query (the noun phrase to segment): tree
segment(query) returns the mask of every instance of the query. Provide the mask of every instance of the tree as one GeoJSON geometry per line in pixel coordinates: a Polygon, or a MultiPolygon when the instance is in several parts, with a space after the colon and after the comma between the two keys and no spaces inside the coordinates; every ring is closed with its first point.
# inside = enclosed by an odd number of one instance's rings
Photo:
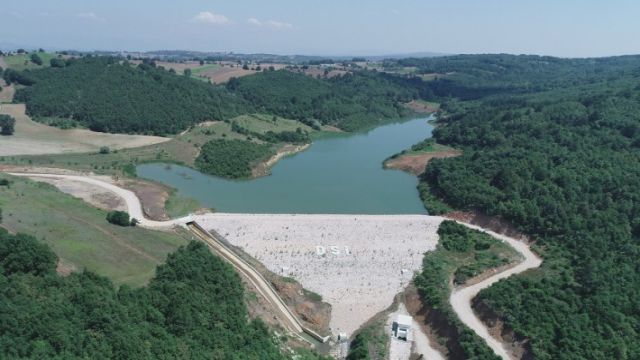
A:
{"type": "Polygon", "coordinates": [[[131,226],[132,222],[128,213],[124,211],[112,211],[108,213],[106,218],[108,222],[113,224],[116,225],[125,227],[127,226],[131,226]]]}
{"type": "Polygon", "coordinates": [[[41,275],[54,272],[55,270],[57,257],[48,246],[40,242],[32,236],[21,234],[13,235],[9,234],[7,230],[0,228],[0,271],[7,275],[13,274],[18,272],[29,273],[36,275],[41,275]]]}
{"type": "Polygon", "coordinates": [[[50,66],[53,67],[59,68],[63,68],[66,66],[66,62],[64,59],[58,58],[54,58],[50,59],[50,66]]]}
{"type": "Polygon", "coordinates": [[[15,130],[15,119],[12,117],[8,115],[2,114],[0,114],[0,129],[1,127],[0,134],[3,135],[7,136],[9,135],[13,135],[15,130]]]}
{"type": "Polygon", "coordinates": [[[246,64],[245,63],[242,67],[243,70],[249,70],[249,66],[246,64]]]}
{"type": "Polygon", "coordinates": [[[183,75],[187,77],[191,77],[192,73],[192,70],[190,69],[185,69],[183,73],[183,75]]]}
{"type": "Polygon", "coordinates": [[[109,154],[110,152],[110,148],[107,146],[102,146],[101,148],[100,146],[99,153],[102,154],[109,154]]]}
{"type": "Polygon", "coordinates": [[[32,53],[30,57],[32,62],[37,65],[42,65],[43,63],[42,58],[36,53],[32,53]]]}
{"type": "Polygon", "coordinates": [[[200,66],[203,66],[205,64],[204,60],[200,60],[199,62],[200,66]]]}

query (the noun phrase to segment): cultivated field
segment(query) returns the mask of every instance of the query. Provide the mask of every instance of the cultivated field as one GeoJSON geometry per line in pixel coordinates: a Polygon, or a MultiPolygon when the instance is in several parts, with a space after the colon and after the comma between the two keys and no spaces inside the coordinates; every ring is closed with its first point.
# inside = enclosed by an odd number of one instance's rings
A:
{"type": "Polygon", "coordinates": [[[5,104],[0,106],[0,114],[7,114],[13,116],[16,120],[15,131],[14,135],[1,137],[0,156],[28,155],[97,152],[102,146],[106,146],[113,150],[138,147],[167,142],[169,138],[150,136],[126,135],[99,133],[81,129],[63,130],[32,121],[25,113],[25,104],[5,104]]]}
{"type": "Polygon", "coordinates": [[[258,71],[248,69],[246,70],[239,66],[225,66],[223,67],[217,67],[219,68],[205,70],[198,73],[198,76],[209,79],[216,84],[226,83],[229,79],[233,77],[237,78],[254,74],[258,71]]]}
{"type": "Polygon", "coordinates": [[[299,215],[204,214],[195,217],[204,228],[215,230],[222,235],[233,245],[238,246],[261,262],[269,269],[279,275],[293,277],[306,288],[319,294],[332,305],[331,331],[335,334],[341,332],[352,333],[374,315],[388,307],[393,301],[394,296],[402,290],[412,279],[414,271],[420,269],[424,253],[434,249],[438,240],[436,231],[442,218],[426,216],[299,215]]]}

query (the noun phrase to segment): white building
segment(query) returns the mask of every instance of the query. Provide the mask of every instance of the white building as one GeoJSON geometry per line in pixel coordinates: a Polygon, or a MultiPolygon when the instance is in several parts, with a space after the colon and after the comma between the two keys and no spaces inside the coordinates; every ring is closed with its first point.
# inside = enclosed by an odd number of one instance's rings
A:
{"type": "Polygon", "coordinates": [[[409,340],[410,332],[412,321],[412,317],[407,315],[403,315],[399,314],[401,315],[397,315],[396,321],[394,322],[393,327],[395,330],[395,338],[406,341],[409,340]]]}

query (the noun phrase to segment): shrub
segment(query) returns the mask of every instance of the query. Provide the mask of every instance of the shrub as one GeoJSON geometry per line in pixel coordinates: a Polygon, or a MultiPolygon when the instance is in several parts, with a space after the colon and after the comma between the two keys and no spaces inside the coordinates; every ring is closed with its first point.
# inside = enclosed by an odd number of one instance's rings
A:
{"type": "MultiPolygon", "coordinates": [[[[124,211],[112,211],[108,213],[106,218],[108,222],[116,225],[123,226],[130,226],[132,225],[132,221],[128,213],[124,211]]],[[[138,220],[133,219],[136,221],[138,220]]]]}
{"type": "Polygon", "coordinates": [[[8,115],[0,114],[0,129],[1,127],[0,134],[3,135],[13,135],[13,134],[15,130],[15,119],[12,117],[8,115]]]}

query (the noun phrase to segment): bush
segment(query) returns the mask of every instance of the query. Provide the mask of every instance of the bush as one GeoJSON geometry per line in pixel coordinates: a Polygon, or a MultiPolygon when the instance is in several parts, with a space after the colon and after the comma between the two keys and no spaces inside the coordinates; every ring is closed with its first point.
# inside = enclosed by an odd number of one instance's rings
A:
{"type": "Polygon", "coordinates": [[[448,220],[444,220],[441,224],[437,232],[440,237],[441,244],[446,250],[460,252],[466,252],[471,250],[474,245],[474,240],[472,236],[470,236],[470,230],[463,226],[458,224],[454,221],[448,220]]]}
{"type": "Polygon", "coordinates": [[[110,152],[110,148],[107,146],[102,146],[101,148],[100,146],[99,153],[102,154],[109,154],[110,152]]]}
{"type": "Polygon", "coordinates": [[[132,225],[132,221],[128,213],[124,211],[112,211],[108,213],[106,218],[108,222],[116,225],[123,226],[130,226],[132,225]]]}
{"type": "Polygon", "coordinates": [[[51,59],[50,60],[50,66],[56,68],[64,68],[66,65],[66,61],[63,59],[57,58],[53,58],[51,59]]]}
{"type": "Polygon", "coordinates": [[[37,65],[41,65],[43,64],[43,60],[42,59],[38,54],[34,53],[32,54],[31,54],[30,58],[33,63],[37,65]]]}
{"type": "Polygon", "coordinates": [[[0,129],[1,127],[0,134],[3,135],[13,135],[15,130],[15,119],[12,117],[8,115],[2,114],[0,114],[0,129]]]}

